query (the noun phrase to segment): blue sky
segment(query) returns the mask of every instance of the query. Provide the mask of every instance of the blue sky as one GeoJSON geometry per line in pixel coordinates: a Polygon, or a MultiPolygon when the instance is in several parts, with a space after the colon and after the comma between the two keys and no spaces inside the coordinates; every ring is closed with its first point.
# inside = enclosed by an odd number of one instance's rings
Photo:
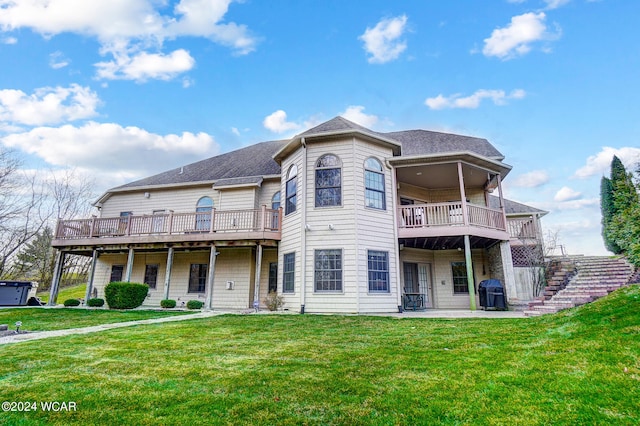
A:
{"type": "Polygon", "coordinates": [[[640,161],[640,32],[637,25],[640,3],[631,0],[351,1],[109,0],[0,0],[0,144],[15,151],[29,170],[72,169],[95,181],[96,193],[125,182],[258,142],[286,138],[340,114],[378,132],[420,128],[488,138],[504,155],[513,169],[503,182],[507,197],[549,211],[543,223],[572,254],[606,254],[600,235],[599,182],[616,153],[629,168],[640,161]]]}

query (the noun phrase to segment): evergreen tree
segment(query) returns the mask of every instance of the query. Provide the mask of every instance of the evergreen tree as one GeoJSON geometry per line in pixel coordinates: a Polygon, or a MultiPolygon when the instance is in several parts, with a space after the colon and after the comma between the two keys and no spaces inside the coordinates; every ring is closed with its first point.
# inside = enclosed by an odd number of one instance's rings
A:
{"type": "Polygon", "coordinates": [[[621,254],[622,250],[615,242],[613,237],[611,234],[611,223],[614,217],[613,190],[611,179],[602,176],[600,189],[601,201],[602,227],[602,235],[606,249],[616,254],[621,254]]]}
{"type": "Polygon", "coordinates": [[[34,281],[38,281],[40,289],[48,287],[52,280],[54,264],[54,254],[51,245],[53,235],[52,231],[49,227],[45,227],[42,231],[35,236],[31,241],[27,243],[17,255],[14,263],[12,267],[11,275],[20,279],[34,281]]]}

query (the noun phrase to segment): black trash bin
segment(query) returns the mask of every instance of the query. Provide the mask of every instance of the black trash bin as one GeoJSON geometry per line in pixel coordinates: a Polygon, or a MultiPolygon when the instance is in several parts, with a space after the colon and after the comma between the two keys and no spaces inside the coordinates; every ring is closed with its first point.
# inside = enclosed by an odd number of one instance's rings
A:
{"type": "Polygon", "coordinates": [[[486,309],[506,309],[506,302],[504,288],[499,280],[495,279],[489,279],[481,282],[478,289],[480,305],[486,309]]]}
{"type": "Polygon", "coordinates": [[[23,281],[0,281],[0,306],[25,306],[27,302],[29,292],[32,287],[32,283],[23,281]]]}

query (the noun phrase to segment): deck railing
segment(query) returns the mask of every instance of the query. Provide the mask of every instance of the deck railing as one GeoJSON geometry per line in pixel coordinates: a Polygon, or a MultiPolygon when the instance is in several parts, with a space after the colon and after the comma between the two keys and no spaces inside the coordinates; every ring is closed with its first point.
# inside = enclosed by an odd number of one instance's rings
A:
{"type": "Polygon", "coordinates": [[[502,210],[489,208],[468,203],[466,203],[467,217],[465,220],[462,202],[446,202],[444,203],[436,203],[405,205],[398,208],[398,219],[400,228],[420,228],[438,226],[474,226],[491,229],[506,230],[506,227],[502,210]]]}
{"type": "Polygon", "coordinates": [[[245,210],[220,210],[212,209],[211,212],[167,213],[148,215],[132,215],[120,217],[65,220],[60,220],[57,227],[55,239],[77,239],[105,237],[139,236],[150,235],[167,235],[224,232],[254,232],[258,231],[275,232],[280,231],[282,220],[281,209],[263,209],[245,210]]]}
{"type": "Polygon", "coordinates": [[[508,227],[509,233],[511,238],[522,239],[538,239],[539,237],[538,230],[535,223],[533,218],[524,218],[520,219],[508,219],[508,227]]]}

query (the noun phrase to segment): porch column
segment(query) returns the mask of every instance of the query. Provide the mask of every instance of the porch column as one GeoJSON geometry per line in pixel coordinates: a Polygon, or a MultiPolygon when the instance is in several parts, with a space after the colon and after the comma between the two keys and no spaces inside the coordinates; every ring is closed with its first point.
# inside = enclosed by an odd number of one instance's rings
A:
{"type": "Polygon", "coordinates": [[[504,229],[508,230],[507,222],[506,213],[504,206],[504,200],[502,188],[501,183],[501,176],[499,173],[496,177],[498,185],[499,198],[500,202],[500,208],[502,212],[504,223],[504,229]]]}
{"type": "Polygon", "coordinates": [[[461,199],[462,207],[463,221],[463,225],[468,226],[469,224],[468,209],[466,199],[466,194],[463,175],[462,163],[458,162],[457,164],[459,183],[461,199]]]}
{"type": "Polygon", "coordinates": [[[500,249],[503,272],[505,291],[506,289],[506,299],[507,303],[514,303],[518,302],[518,294],[516,286],[515,275],[511,251],[511,246],[509,241],[500,241],[500,249]]]}
{"type": "Polygon", "coordinates": [[[91,270],[88,279],[86,291],[85,296],[85,305],[90,298],[91,298],[91,294],[93,290],[94,279],[97,262],[98,255],[98,251],[94,248],[92,255],[91,270]]]}
{"type": "Polygon", "coordinates": [[[216,246],[212,244],[210,255],[208,272],[206,285],[205,304],[205,309],[212,309],[212,300],[213,288],[215,272],[215,267],[216,257],[218,254],[216,250],[216,246]]]}
{"type": "Polygon", "coordinates": [[[263,255],[263,249],[262,245],[258,244],[257,246],[256,257],[255,283],[254,286],[254,307],[258,308],[259,306],[260,284],[262,259],[263,255]],[[257,301],[257,306],[256,304],[257,301]]]}
{"type": "Polygon", "coordinates": [[[470,310],[474,311],[476,310],[475,287],[472,259],[471,253],[470,240],[469,235],[464,235],[465,253],[465,259],[467,274],[468,287],[470,298],[470,310]]]}
{"type": "Polygon", "coordinates": [[[169,299],[170,281],[171,274],[174,254],[174,248],[169,246],[167,257],[167,261],[165,274],[164,289],[164,294],[163,299],[169,299]]]}
{"type": "Polygon", "coordinates": [[[49,293],[49,299],[46,306],[56,306],[56,303],[58,295],[59,286],[61,279],[64,267],[65,255],[65,251],[59,250],[56,255],[56,262],[55,262],[53,278],[51,286],[49,293]]]}
{"type": "Polygon", "coordinates": [[[134,250],[135,249],[131,248],[129,250],[126,268],[125,281],[126,282],[130,282],[131,280],[132,271],[134,260],[134,250]]]}

